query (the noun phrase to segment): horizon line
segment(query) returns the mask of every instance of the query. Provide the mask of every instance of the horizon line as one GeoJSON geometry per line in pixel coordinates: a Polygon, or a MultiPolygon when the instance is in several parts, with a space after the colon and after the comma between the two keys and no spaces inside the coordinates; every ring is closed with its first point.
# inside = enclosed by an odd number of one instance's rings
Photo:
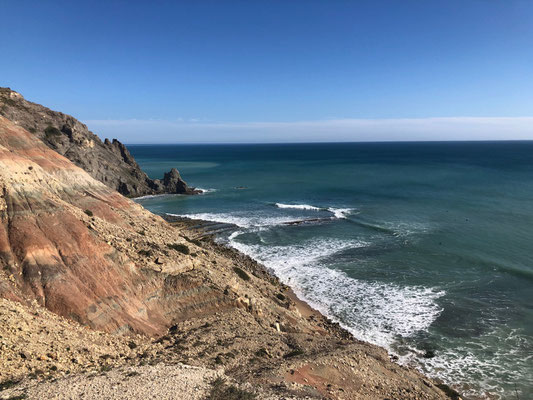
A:
{"type": "Polygon", "coordinates": [[[100,136],[116,137],[123,142],[136,143],[145,143],[148,134],[152,143],[232,143],[343,142],[424,141],[533,140],[533,117],[425,117],[427,118],[343,119],[330,119],[289,122],[219,122],[141,119],[85,120],[86,124],[100,136]]]}
{"type": "Polygon", "coordinates": [[[130,146],[166,145],[275,145],[304,144],[371,144],[394,143],[490,143],[521,142],[533,142],[533,139],[468,139],[460,140],[456,139],[444,140],[436,140],[377,140],[373,141],[369,140],[339,141],[303,141],[281,142],[154,142],[150,143],[146,142],[124,142],[125,145],[130,146]]]}

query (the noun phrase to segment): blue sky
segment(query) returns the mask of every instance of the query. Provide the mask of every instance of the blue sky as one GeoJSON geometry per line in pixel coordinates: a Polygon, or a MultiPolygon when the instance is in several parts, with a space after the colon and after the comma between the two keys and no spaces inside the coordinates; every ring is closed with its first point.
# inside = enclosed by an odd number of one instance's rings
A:
{"type": "Polygon", "coordinates": [[[76,116],[101,136],[117,137],[124,142],[231,142],[351,140],[533,139],[533,115],[533,1],[454,0],[290,1],[48,1],[0,0],[3,18],[0,27],[0,85],[13,87],[28,99],[76,116]]]}

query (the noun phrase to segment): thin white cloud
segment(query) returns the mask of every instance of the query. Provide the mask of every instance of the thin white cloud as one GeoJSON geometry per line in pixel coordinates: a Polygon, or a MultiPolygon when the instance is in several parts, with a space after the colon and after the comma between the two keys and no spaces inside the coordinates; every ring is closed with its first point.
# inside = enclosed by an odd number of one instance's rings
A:
{"type": "Polygon", "coordinates": [[[343,119],[289,122],[265,122],[219,123],[154,120],[93,120],[85,121],[89,128],[102,137],[115,137],[126,143],[161,143],[238,142],[245,143],[280,142],[371,141],[462,140],[533,140],[533,117],[447,117],[443,118],[364,119],[343,119]]]}

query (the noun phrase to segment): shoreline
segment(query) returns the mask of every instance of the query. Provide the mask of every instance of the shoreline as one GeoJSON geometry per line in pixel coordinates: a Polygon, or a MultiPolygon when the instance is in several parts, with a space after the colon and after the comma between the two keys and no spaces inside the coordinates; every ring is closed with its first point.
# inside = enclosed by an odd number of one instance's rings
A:
{"type": "MultiPolygon", "coordinates": [[[[159,333],[130,336],[111,331],[107,333],[56,316],[43,308],[29,309],[6,302],[14,321],[0,327],[9,331],[11,327],[28,324],[23,336],[0,333],[14,344],[12,352],[4,366],[7,377],[13,375],[13,366],[17,364],[20,374],[0,383],[0,399],[9,399],[15,396],[46,399],[58,391],[69,393],[76,397],[85,392],[88,399],[98,399],[98,393],[107,393],[109,398],[133,399],[142,393],[151,392],[151,384],[165,398],[171,399],[176,390],[181,390],[180,398],[204,399],[215,386],[215,375],[227,382],[229,386],[256,395],[258,400],[291,399],[369,400],[388,399],[433,400],[462,399],[457,392],[412,368],[395,363],[385,349],[361,340],[297,296],[294,291],[260,263],[243,253],[216,241],[213,234],[205,234],[210,225],[208,221],[176,219],[169,223],[146,212],[150,219],[134,227],[143,229],[142,234],[136,233],[133,240],[112,234],[114,240],[122,239],[131,253],[143,253],[147,246],[158,252],[140,260],[143,272],[153,279],[163,279],[168,288],[150,293],[150,298],[159,301],[172,301],[172,308],[165,309],[177,316],[159,333]],[[174,243],[178,238],[182,238],[181,245],[188,248],[186,253],[169,255],[160,246],[174,243]],[[193,369],[196,389],[180,385],[193,369]],[[43,330],[43,322],[48,336],[44,340],[32,334],[43,330]],[[30,374],[23,372],[28,359],[34,363],[30,374]],[[88,333],[89,338],[77,336],[79,331],[88,333]],[[181,262],[184,268],[174,266],[173,262],[181,262]],[[90,337],[99,338],[92,346],[90,337]],[[55,320],[63,321],[59,328],[55,320]]],[[[102,232],[97,225],[92,225],[94,232],[102,232]]],[[[116,241],[115,248],[123,249],[116,241]]]]}
{"type": "MultiPolygon", "coordinates": [[[[282,283],[275,273],[255,259],[228,245],[219,243],[216,239],[217,234],[227,229],[221,228],[218,230],[211,231],[207,228],[215,226],[233,226],[233,224],[221,223],[205,220],[173,215],[164,213],[160,216],[171,225],[185,227],[186,231],[191,232],[194,236],[191,240],[199,240],[208,242],[218,250],[224,253],[228,252],[239,258],[244,259],[256,269],[285,287],[287,297],[291,300],[302,317],[313,320],[323,320],[328,326],[328,330],[331,329],[339,333],[342,337],[347,338],[363,345],[373,347],[386,353],[390,362],[403,368],[416,370],[420,374],[428,379],[432,380],[438,388],[442,390],[449,398],[457,400],[478,400],[477,398],[469,397],[465,397],[456,390],[441,380],[427,375],[417,368],[410,365],[399,364],[397,355],[389,353],[389,351],[383,347],[357,338],[356,336],[343,326],[341,322],[335,321],[314,307],[305,300],[299,297],[290,285],[282,283]]],[[[320,334],[327,334],[325,330],[320,334]]]]}

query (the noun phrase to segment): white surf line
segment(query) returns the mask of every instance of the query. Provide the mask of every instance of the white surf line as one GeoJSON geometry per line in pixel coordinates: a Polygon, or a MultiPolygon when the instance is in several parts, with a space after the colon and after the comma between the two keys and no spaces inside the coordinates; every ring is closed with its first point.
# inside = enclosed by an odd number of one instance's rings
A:
{"type": "Polygon", "coordinates": [[[325,211],[329,212],[333,214],[335,218],[340,219],[346,219],[349,214],[355,209],[351,208],[341,208],[329,207],[327,208],[323,207],[319,207],[306,204],[295,204],[275,203],[276,207],[283,209],[295,209],[302,210],[321,211],[325,211]]]}
{"type": "Polygon", "coordinates": [[[313,206],[305,204],[297,204],[293,205],[291,204],[275,203],[276,207],[283,209],[290,209],[311,210],[318,211],[322,210],[326,210],[326,209],[313,206]]]}

